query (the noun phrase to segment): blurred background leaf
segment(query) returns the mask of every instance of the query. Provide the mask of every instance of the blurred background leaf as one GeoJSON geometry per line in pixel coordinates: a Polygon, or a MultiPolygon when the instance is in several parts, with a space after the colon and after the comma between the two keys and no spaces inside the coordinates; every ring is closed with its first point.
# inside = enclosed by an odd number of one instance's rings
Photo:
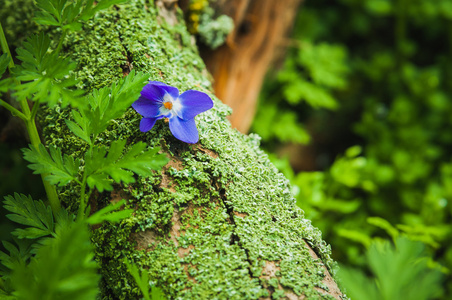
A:
{"type": "Polygon", "coordinates": [[[443,276],[439,270],[428,266],[428,260],[424,255],[424,245],[419,242],[414,242],[406,238],[397,239],[394,247],[386,241],[374,241],[370,246],[366,253],[366,260],[369,265],[371,276],[366,275],[363,271],[343,266],[340,271],[340,278],[346,290],[347,295],[353,299],[367,299],[371,300],[392,299],[399,299],[422,300],[431,299],[441,296],[442,290],[440,286],[441,280],[443,276]]]}

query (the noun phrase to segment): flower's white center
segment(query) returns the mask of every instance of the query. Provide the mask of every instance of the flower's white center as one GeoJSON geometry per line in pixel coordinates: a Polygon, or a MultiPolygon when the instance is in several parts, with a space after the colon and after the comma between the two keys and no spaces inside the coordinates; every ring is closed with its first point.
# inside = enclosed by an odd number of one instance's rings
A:
{"type": "Polygon", "coordinates": [[[160,109],[160,115],[165,115],[170,118],[175,117],[173,116],[178,116],[182,106],[179,99],[177,98],[175,99],[168,93],[164,95],[163,100],[163,104],[160,109]]]}

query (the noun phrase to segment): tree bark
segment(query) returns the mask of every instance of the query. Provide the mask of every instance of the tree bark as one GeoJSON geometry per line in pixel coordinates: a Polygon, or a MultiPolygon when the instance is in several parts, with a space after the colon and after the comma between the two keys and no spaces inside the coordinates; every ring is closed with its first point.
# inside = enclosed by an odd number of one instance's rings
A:
{"type": "MultiPolygon", "coordinates": [[[[276,299],[284,296],[290,299],[338,299],[342,295],[331,276],[334,267],[329,246],[322,240],[320,231],[303,218],[303,212],[296,206],[287,181],[269,161],[260,149],[258,136],[245,136],[232,129],[227,119],[230,109],[213,96],[216,107],[196,117],[200,140],[196,145],[185,144],[172,136],[165,122],[158,122],[149,133],[141,133],[138,126],[141,117],[132,109],[110,126],[97,142],[108,146],[114,140],[127,139],[129,143],[144,141],[151,147],[160,147],[171,161],[160,171],[147,178],[138,177],[136,183],[129,185],[116,185],[113,192],[93,193],[90,200],[91,207],[100,208],[121,198],[128,199],[128,206],[135,209],[134,215],[118,224],[106,223],[93,230],[93,242],[102,275],[102,299],[139,299],[140,293],[124,262],[131,261],[149,274],[152,283],[160,287],[169,299],[276,299]]],[[[212,89],[204,64],[182,20],[183,16],[177,7],[167,1],[150,2],[139,0],[131,0],[126,4],[116,6],[87,22],[81,31],[67,35],[63,51],[79,64],[77,76],[87,90],[108,85],[129,73],[131,69],[149,73],[151,80],[158,80],[177,87],[182,91],[195,88],[211,94],[212,89]]],[[[53,144],[62,148],[64,152],[81,158],[87,146],[70,133],[63,120],[70,118],[70,110],[48,109],[43,119],[43,135],[48,145],[53,144]]],[[[76,209],[78,189],[69,188],[61,191],[61,197],[69,208],[76,209]]]]}
{"type": "Polygon", "coordinates": [[[294,21],[295,15],[301,0],[287,0],[283,1],[265,0],[236,0],[228,1],[222,0],[216,2],[216,11],[221,14],[226,14],[234,20],[235,28],[228,36],[226,44],[214,51],[206,49],[200,53],[214,78],[213,86],[216,96],[233,109],[233,113],[229,118],[233,127],[237,128],[241,133],[247,133],[251,125],[252,120],[255,114],[259,92],[268,69],[276,54],[280,53],[283,48],[283,41],[294,21]]]}

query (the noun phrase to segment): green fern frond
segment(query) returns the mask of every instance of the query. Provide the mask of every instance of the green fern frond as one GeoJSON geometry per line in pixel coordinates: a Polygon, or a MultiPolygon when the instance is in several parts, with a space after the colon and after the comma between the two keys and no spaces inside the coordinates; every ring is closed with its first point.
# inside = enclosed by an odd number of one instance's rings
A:
{"type": "Polygon", "coordinates": [[[112,183],[109,178],[118,183],[122,182],[127,183],[131,183],[135,181],[133,173],[143,176],[148,176],[152,170],[156,170],[164,166],[168,161],[167,157],[158,154],[159,148],[156,148],[143,152],[147,146],[144,142],[139,142],[133,145],[130,150],[123,154],[125,148],[126,140],[119,140],[113,142],[109,148],[103,147],[97,147],[86,153],[85,158],[85,170],[87,178],[87,183],[90,188],[96,188],[101,192],[104,190],[112,190],[112,183]]]}
{"type": "Polygon", "coordinates": [[[114,211],[118,209],[127,202],[123,199],[116,203],[107,206],[98,211],[89,217],[86,221],[89,225],[99,224],[105,221],[111,222],[113,223],[118,222],[130,216],[134,211],[133,209],[127,209],[116,211],[114,211]]]}
{"type": "Polygon", "coordinates": [[[94,255],[90,239],[90,235],[88,229],[85,224],[72,222],[68,227],[62,228],[61,232],[56,238],[48,239],[46,244],[38,249],[36,255],[28,265],[15,269],[11,277],[14,289],[14,294],[19,299],[35,300],[46,299],[57,299],[76,300],[95,299],[98,292],[98,282],[101,276],[97,274],[97,266],[94,260],[94,255]]]}
{"type": "Polygon", "coordinates": [[[35,239],[44,236],[53,234],[55,226],[51,208],[43,203],[41,200],[37,201],[33,200],[30,196],[26,196],[22,194],[15,193],[14,197],[9,195],[4,198],[4,208],[12,213],[5,216],[14,222],[22,225],[29,226],[23,229],[17,227],[12,233],[19,238],[35,239]]]}
{"type": "Polygon", "coordinates": [[[137,267],[133,264],[125,260],[125,264],[130,274],[131,274],[143,295],[144,299],[148,300],[152,300],[149,292],[150,285],[149,287],[149,275],[147,271],[145,270],[139,271],[137,267]]]}
{"type": "Polygon", "coordinates": [[[72,181],[78,181],[77,178],[80,164],[80,160],[68,155],[62,155],[61,150],[53,146],[49,146],[50,154],[47,151],[44,145],[40,144],[38,149],[31,145],[27,148],[22,149],[24,159],[30,162],[29,168],[34,170],[34,174],[50,173],[44,178],[52,184],[63,186],[72,181]]]}
{"type": "Polygon", "coordinates": [[[395,247],[393,247],[387,242],[380,242],[374,241],[367,251],[367,260],[374,278],[369,278],[361,271],[343,266],[338,274],[342,282],[346,289],[347,295],[354,299],[367,299],[371,300],[388,299],[402,299],[421,300],[434,299],[441,294],[441,283],[443,275],[438,269],[433,269],[429,267],[424,252],[425,248],[422,243],[412,241],[404,237],[400,237],[396,239],[395,247]]]}
{"type": "Polygon", "coordinates": [[[148,81],[148,75],[144,73],[136,74],[133,70],[129,75],[122,79],[117,83],[113,83],[111,87],[105,87],[101,89],[93,91],[88,97],[88,104],[83,107],[79,108],[79,111],[73,110],[72,115],[74,121],[66,120],[66,123],[70,130],[77,136],[91,145],[99,134],[105,130],[112,120],[121,117],[134,101],[138,98],[143,87],[148,81]]]}
{"type": "Polygon", "coordinates": [[[43,33],[30,36],[25,43],[24,41],[23,47],[16,50],[18,54],[17,58],[22,61],[22,65],[17,67],[17,79],[23,82],[22,84],[15,86],[16,91],[15,95],[20,99],[28,99],[41,102],[52,106],[61,101],[62,106],[68,105],[77,106],[79,102],[79,98],[84,92],[74,88],[78,81],[75,78],[72,73],[77,65],[66,58],[59,57],[57,52],[49,52],[50,42],[50,38],[43,33]]]}
{"type": "Polygon", "coordinates": [[[11,271],[21,266],[25,266],[28,262],[31,257],[31,240],[19,240],[15,239],[16,245],[6,241],[2,241],[3,246],[5,250],[7,250],[10,254],[0,251],[0,274],[4,279],[9,278],[11,271]]]}
{"type": "Polygon", "coordinates": [[[5,53],[0,56],[0,77],[2,76],[9,64],[10,60],[9,56],[5,53]]]}
{"type": "Polygon", "coordinates": [[[74,1],[62,0],[36,0],[36,6],[41,10],[37,12],[36,11],[34,20],[39,24],[57,26],[73,30],[81,30],[81,21],[86,21],[93,17],[96,13],[113,5],[127,1],[125,0],[103,0],[97,1],[94,5],[94,0],[78,0],[74,1]]]}

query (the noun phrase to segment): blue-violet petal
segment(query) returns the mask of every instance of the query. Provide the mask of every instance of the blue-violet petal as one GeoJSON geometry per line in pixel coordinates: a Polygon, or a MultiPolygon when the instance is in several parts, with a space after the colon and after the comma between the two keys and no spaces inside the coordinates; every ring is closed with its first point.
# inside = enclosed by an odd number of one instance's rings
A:
{"type": "Polygon", "coordinates": [[[152,128],[156,122],[157,118],[142,118],[140,122],[140,131],[142,132],[146,132],[152,129],[152,128]]]}
{"type": "Polygon", "coordinates": [[[182,93],[179,97],[179,101],[180,99],[182,105],[182,109],[180,113],[180,117],[185,120],[192,119],[197,115],[203,112],[212,108],[213,106],[213,101],[206,93],[194,90],[189,90],[182,93]]]}
{"type": "Polygon", "coordinates": [[[178,97],[179,93],[178,89],[174,87],[165,84],[157,81],[151,81],[145,86],[144,86],[142,92],[141,90],[141,95],[146,98],[152,101],[161,102],[159,103],[163,102],[163,98],[165,94],[169,94],[175,99],[178,97]]]}
{"type": "Polygon", "coordinates": [[[184,142],[193,144],[198,142],[199,138],[198,132],[196,126],[195,120],[192,118],[188,120],[183,120],[177,117],[172,117],[174,118],[169,119],[169,127],[172,134],[178,139],[184,142]]]}
{"type": "Polygon", "coordinates": [[[142,96],[140,96],[138,100],[135,101],[132,105],[133,108],[141,115],[146,118],[154,118],[158,116],[160,112],[160,108],[161,104],[155,101],[153,101],[149,99],[142,96]]]}

